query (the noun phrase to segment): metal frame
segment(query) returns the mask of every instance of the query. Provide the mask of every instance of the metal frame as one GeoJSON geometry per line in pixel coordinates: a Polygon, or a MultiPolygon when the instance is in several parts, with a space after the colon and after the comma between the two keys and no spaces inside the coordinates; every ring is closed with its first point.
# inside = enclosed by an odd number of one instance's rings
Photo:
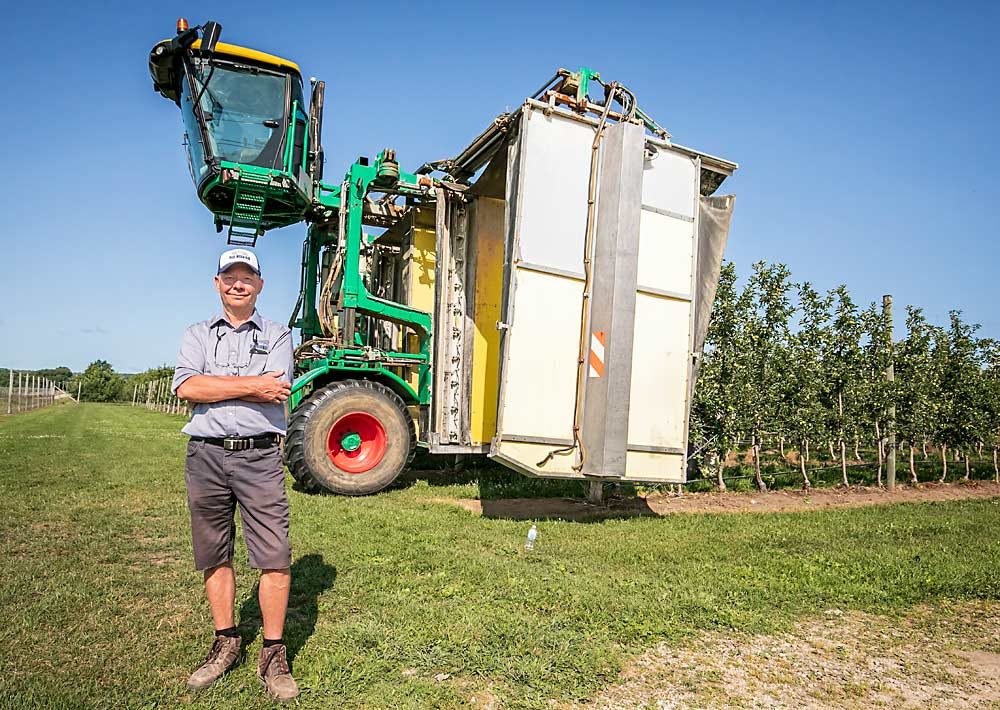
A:
{"type": "Polygon", "coordinates": [[[295,380],[292,392],[292,408],[305,396],[305,388],[319,377],[331,373],[360,373],[386,381],[409,403],[430,404],[432,400],[431,359],[433,331],[431,314],[409,306],[377,297],[368,290],[361,272],[361,252],[370,244],[363,233],[367,195],[371,192],[398,194],[430,202],[430,180],[399,170],[389,151],[382,151],[371,166],[360,160],[352,165],[341,188],[323,185],[322,204],[331,209],[337,208],[337,229],[331,229],[330,223],[314,223],[309,229],[306,247],[305,272],[300,299],[304,305],[304,313],[293,325],[302,328],[303,341],[322,337],[316,306],[316,290],[320,269],[319,253],[325,246],[334,245],[343,252],[343,276],[339,292],[342,333],[339,346],[331,349],[324,356],[309,359],[306,373],[295,380]],[[366,348],[357,327],[357,315],[372,317],[411,328],[417,333],[420,346],[418,353],[377,351],[366,348]],[[390,368],[417,367],[419,388],[415,391],[390,368]],[[399,176],[390,180],[384,176],[395,168],[399,176]]]}
{"type": "MultiPolygon", "coordinates": [[[[703,166],[721,174],[730,176],[739,168],[738,164],[720,157],[687,147],[669,140],[647,135],[646,138],[647,142],[659,147],[667,148],[687,155],[692,158],[698,158],[702,160],[703,166]]],[[[597,126],[599,119],[560,108],[554,108],[547,103],[530,98],[525,101],[525,105],[545,111],[556,111],[563,117],[597,126]]]]}
{"type": "Polygon", "coordinates": [[[502,311],[504,315],[504,322],[496,324],[501,331],[497,423],[497,432],[490,445],[490,455],[507,462],[507,457],[499,455],[504,412],[504,405],[507,383],[510,337],[509,325],[513,322],[516,287],[515,273],[518,266],[514,263],[518,256],[519,240],[518,218],[522,207],[523,191],[516,190],[517,198],[513,207],[509,203],[509,198],[521,181],[521,170],[526,150],[527,123],[532,115],[532,111],[521,111],[521,118],[518,124],[518,132],[516,140],[511,142],[508,151],[506,191],[508,198],[508,207],[505,218],[505,236],[508,246],[505,257],[504,270],[502,311]]]}
{"type": "MultiPolygon", "coordinates": [[[[695,186],[693,201],[693,232],[690,291],[691,297],[691,304],[688,329],[688,345],[693,346],[695,338],[694,328],[697,306],[695,299],[697,288],[698,266],[698,258],[700,246],[700,195],[701,173],[701,158],[697,156],[693,158],[695,186]]],[[[688,386],[685,393],[685,415],[683,433],[683,439],[684,457],[682,465],[683,477],[687,480],[688,457],[690,426],[690,417],[693,400],[698,353],[689,350],[687,372],[688,370],[688,386]]]]}
{"type": "MultiPolygon", "coordinates": [[[[603,371],[596,376],[586,375],[578,386],[583,386],[581,406],[581,451],[586,451],[581,468],[583,475],[620,478],[625,475],[633,357],[643,172],[643,155],[645,132],[642,126],[630,123],[619,123],[607,127],[603,133],[598,184],[596,228],[591,259],[591,292],[587,307],[584,352],[590,351],[599,330],[605,336],[603,371]]],[[[588,370],[593,369],[585,363],[583,367],[588,370]]]]}
{"type": "Polygon", "coordinates": [[[433,390],[430,440],[435,447],[469,444],[469,373],[471,369],[470,324],[467,315],[469,288],[469,209],[462,199],[451,199],[444,189],[438,188],[435,217],[436,268],[435,277],[435,321],[438,325],[434,338],[432,378],[433,390]]]}
{"type": "Polygon", "coordinates": [[[695,216],[691,217],[664,209],[655,207],[650,205],[643,204],[640,209],[647,211],[688,222],[695,222],[695,216]]]}

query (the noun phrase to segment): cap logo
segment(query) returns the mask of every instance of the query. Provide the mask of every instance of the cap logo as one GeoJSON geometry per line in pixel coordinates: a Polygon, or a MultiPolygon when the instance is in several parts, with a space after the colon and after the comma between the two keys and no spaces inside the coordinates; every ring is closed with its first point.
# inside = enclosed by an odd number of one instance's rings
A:
{"type": "Polygon", "coordinates": [[[236,263],[243,263],[250,267],[255,273],[260,274],[260,269],[258,260],[254,253],[244,249],[232,249],[223,253],[220,257],[218,271],[220,274],[236,263]]]}

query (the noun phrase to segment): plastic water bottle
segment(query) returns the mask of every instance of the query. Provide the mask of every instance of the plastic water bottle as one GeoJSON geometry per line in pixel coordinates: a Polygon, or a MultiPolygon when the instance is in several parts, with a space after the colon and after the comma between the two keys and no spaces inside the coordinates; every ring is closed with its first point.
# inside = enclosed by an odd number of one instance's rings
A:
{"type": "Polygon", "coordinates": [[[536,525],[533,524],[529,530],[527,536],[525,546],[525,550],[529,551],[533,550],[535,542],[537,538],[538,533],[536,525]]]}

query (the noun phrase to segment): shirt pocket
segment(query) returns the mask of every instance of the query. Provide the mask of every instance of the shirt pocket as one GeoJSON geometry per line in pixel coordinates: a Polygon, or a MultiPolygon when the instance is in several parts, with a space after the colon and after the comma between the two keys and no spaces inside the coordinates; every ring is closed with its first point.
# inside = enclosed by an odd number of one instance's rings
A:
{"type": "Polygon", "coordinates": [[[267,362],[268,354],[250,352],[250,346],[248,346],[247,355],[248,361],[246,367],[243,371],[247,376],[259,376],[264,373],[267,362]]]}

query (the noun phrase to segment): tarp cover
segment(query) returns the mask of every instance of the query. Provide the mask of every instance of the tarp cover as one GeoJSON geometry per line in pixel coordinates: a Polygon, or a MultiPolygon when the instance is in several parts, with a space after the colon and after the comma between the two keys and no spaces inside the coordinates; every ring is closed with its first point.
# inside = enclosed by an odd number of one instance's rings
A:
{"type": "Polygon", "coordinates": [[[697,266],[697,288],[695,310],[695,332],[694,353],[700,357],[705,341],[718,284],[723,256],[728,237],[735,201],[735,195],[700,197],[699,218],[699,232],[697,266]]]}

